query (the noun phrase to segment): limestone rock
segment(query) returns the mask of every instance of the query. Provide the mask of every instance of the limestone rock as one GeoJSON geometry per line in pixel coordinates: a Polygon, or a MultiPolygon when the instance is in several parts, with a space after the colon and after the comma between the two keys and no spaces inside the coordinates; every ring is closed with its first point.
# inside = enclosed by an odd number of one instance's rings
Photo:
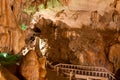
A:
{"type": "Polygon", "coordinates": [[[22,0],[14,0],[13,4],[12,7],[13,5],[13,10],[12,10],[15,16],[17,21],[19,21],[19,20],[21,16],[22,8],[22,3],[23,5],[22,0]]]}
{"type": "Polygon", "coordinates": [[[10,7],[10,4],[8,0],[1,0],[0,3],[0,7],[1,5],[0,10],[0,34],[4,34],[2,38],[1,37],[1,41],[2,43],[0,45],[3,49],[4,52],[11,52],[11,51],[16,54],[18,53],[25,44],[24,41],[24,36],[23,32],[20,28],[20,27],[17,22],[16,18],[13,13],[10,7]],[[2,41],[5,40],[6,40],[6,42],[2,41]],[[5,44],[4,46],[2,45],[5,44]]]}
{"type": "Polygon", "coordinates": [[[39,59],[35,51],[33,50],[32,50],[28,52],[26,56],[25,54],[25,57],[24,57],[22,62],[21,65],[20,71],[23,77],[27,80],[44,80],[44,79],[46,75],[45,62],[46,60],[43,58],[41,58],[39,59]]]}
{"type": "Polygon", "coordinates": [[[70,1],[71,0],[60,0],[61,4],[64,6],[68,6],[70,1]]]}
{"type": "MultiPolygon", "coordinates": [[[[70,39],[69,47],[71,51],[72,49],[73,53],[72,53],[75,58],[76,56],[75,60],[75,62],[71,56],[70,58],[70,62],[73,64],[77,64],[91,66],[100,66],[105,67],[111,71],[112,71],[112,66],[107,59],[107,58],[104,52],[104,42],[102,36],[102,35],[97,32],[93,30],[88,30],[90,29],[86,30],[81,30],[79,33],[79,37],[71,36],[74,37],[71,41],[70,39]]],[[[78,34],[77,31],[76,34],[78,34]]]]}
{"type": "Polygon", "coordinates": [[[10,48],[9,41],[9,37],[8,39],[9,36],[8,35],[10,34],[6,33],[1,33],[0,37],[1,35],[0,44],[0,52],[5,52],[3,51],[9,52],[9,46],[10,48]]]}
{"type": "Polygon", "coordinates": [[[11,36],[12,34],[12,41],[11,41],[14,53],[16,54],[20,52],[21,50],[25,45],[25,39],[24,34],[21,30],[17,29],[16,28],[13,32],[12,30],[11,36]]]}
{"type": "Polygon", "coordinates": [[[39,80],[39,62],[35,51],[32,51],[28,52],[28,53],[23,59],[21,66],[21,70],[20,70],[23,77],[27,80],[39,80]]]}
{"type": "Polygon", "coordinates": [[[31,1],[34,1],[32,0],[10,0],[12,1],[8,1],[10,5],[10,7],[13,13],[14,14],[17,21],[18,22],[20,23],[21,19],[21,18],[25,17],[21,14],[23,14],[23,10],[24,8],[28,8],[30,5],[31,1]],[[29,3],[29,4],[28,5],[28,3],[29,3]]]}
{"type": "Polygon", "coordinates": [[[45,79],[47,72],[45,67],[46,59],[47,58],[39,58],[39,65],[40,67],[39,68],[40,72],[39,70],[40,76],[40,80],[45,80],[45,79]]]}
{"type": "MultiPolygon", "coordinates": [[[[48,48],[48,53],[47,55],[48,59],[56,63],[61,63],[59,62],[68,63],[79,64],[83,65],[102,66],[112,71],[113,67],[113,66],[109,61],[107,57],[109,50],[109,46],[110,46],[118,41],[113,40],[115,39],[115,38],[105,33],[106,34],[100,35],[103,33],[96,32],[100,29],[101,30],[112,29],[110,30],[117,29],[118,32],[119,30],[120,22],[119,7],[119,0],[60,0],[61,4],[68,7],[64,8],[59,8],[61,9],[57,11],[53,9],[51,10],[47,9],[40,12],[38,12],[37,18],[38,22],[35,26],[33,30],[37,33],[41,33],[42,36],[39,36],[42,38],[48,40],[49,47],[48,48]],[[85,28],[83,27],[92,28],[96,30],[87,30],[85,31],[78,28],[85,28]],[[106,39],[109,37],[107,36],[110,36],[109,38],[110,40],[106,39]],[[106,48],[107,46],[107,50],[106,52],[106,48]],[[69,11],[68,9],[69,7],[69,11]],[[104,36],[104,40],[103,38],[104,36]]],[[[23,6],[28,7],[32,4],[31,3],[34,5],[37,5],[41,2],[48,1],[46,0],[43,1],[39,0],[24,0],[25,5],[23,6]],[[28,1],[28,3],[25,2],[28,1]]],[[[24,20],[20,21],[23,22],[22,21],[29,25],[29,21],[25,20],[25,19],[29,17],[25,14],[20,15],[24,17],[20,18],[24,20]]],[[[113,63],[115,63],[114,60],[109,60],[113,63]]],[[[3,36],[2,39],[6,39],[7,38],[3,36]]],[[[17,10],[16,13],[18,13],[17,10]]]]}
{"type": "Polygon", "coordinates": [[[0,3],[1,7],[0,8],[0,26],[10,27],[11,28],[15,28],[17,26],[15,18],[14,17],[16,16],[14,16],[10,7],[10,5],[7,0],[1,0],[0,3]]]}
{"type": "Polygon", "coordinates": [[[118,40],[120,43],[120,37],[119,35],[118,40]]]}
{"type": "Polygon", "coordinates": [[[57,22],[56,24],[51,21],[48,19],[46,19],[48,20],[43,22],[45,26],[43,26],[40,24],[38,24],[38,28],[39,26],[42,32],[40,33],[43,35],[42,38],[45,39],[43,38],[47,39],[48,46],[51,48],[48,48],[48,54],[45,55],[50,59],[48,60],[55,61],[56,63],[61,62],[66,62],[68,61],[68,57],[67,56],[70,51],[69,50],[68,45],[69,39],[67,39],[66,33],[67,35],[66,31],[68,26],[64,23],[60,22],[62,21],[57,21],[57,22]],[[59,27],[58,27],[54,25],[59,25],[59,27]],[[64,43],[64,47],[63,45],[64,43]]]}
{"type": "Polygon", "coordinates": [[[0,66],[0,80],[20,80],[15,76],[6,69],[4,67],[0,66]]]}
{"type": "Polygon", "coordinates": [[[104,67],[110,70],[111,71],[113,71],[113,66],[109,61],[106,55],[108,55],[105,52],[105,43],[110,45],[110,42],[114,39],[110,40],[110,39],[114,37],[111,36],[107,38],[110,38],[106,40],[106,36],[107,36],[111,35],[105,32],[103,33],[105,34],[101,34],[104,32],[100,32],[96,30],[89,28],[91,29],[85,28],[80,29],[78,28],[69,28],[69,25],[66,24],[61,21],[56,21],[55,23],[50,21],[51,20],[45,19],[44,18],[40,20],[39,21],[35,26],[39,28],[41,31],[42,38],[44,39],[44,38],[48,40],[48,45],[49,47],[47,51],[49,52],[46,55],[48,59],[54,63],[66,63],[77,64],[91,66],[99,66],[104,67]],[[50,26],[48,25],[53,24],[50,26]]]}
{"type": "Polygon", "coordinates": [[[120,15],[120,0],[117,0],[116,9],[119,13],[120,15]]]}
{"type": "Polygon", "coordinates": [[[111,0],[83,0],[85,1],[81,0],[77,1],[79,0],[70,0],[69,4],[69,8],[73,10],[81,10],[94,11],[96,10],[99,11],[100,14],[105,14],[103,13],[110,10],[110,4],[111,4],[115,1],[111,0]]]}
{"type": "Polygon", "coordinates": [[[24,23],[25,25],[29,26],[30,25],[31,17],[31,16],[24,12],[21,12],[21,14],[19,20],[18,20],[20,25],[24,23]]]}
{"type": "Polygon", "coordinates": [[[120,58],[119,60],[120,56],[120,44],[116,44],[110,47],[109,57],[108,57],[110,62],[113,63],[114,69],[115,67],[114,72],[118,72],[116,71],[120,69],[120,58]]]}

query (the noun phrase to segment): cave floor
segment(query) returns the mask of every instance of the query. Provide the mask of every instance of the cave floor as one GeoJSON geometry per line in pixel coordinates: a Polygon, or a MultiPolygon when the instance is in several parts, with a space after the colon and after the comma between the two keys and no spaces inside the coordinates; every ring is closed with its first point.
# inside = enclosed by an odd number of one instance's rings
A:
{"type": "Polygon", "coordinates": [[[48,80],[69,80],[69,78],[63,77],[59,75],[56,74],[58,73],[48,68],[47,69],[47,77],[46,75],[47,79],[48,80]]]}

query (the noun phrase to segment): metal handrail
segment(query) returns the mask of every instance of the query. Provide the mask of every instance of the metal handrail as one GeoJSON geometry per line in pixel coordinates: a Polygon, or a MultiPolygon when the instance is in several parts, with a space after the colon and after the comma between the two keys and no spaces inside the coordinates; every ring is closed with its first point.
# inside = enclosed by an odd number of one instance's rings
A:
{"type": "Polygon", "coordinates": [[[87,66],[76,65],[68,64],[58,64],[53,67],[55,68],[59,68],[59,70],[65,73],[69,73],[72,72],[74,74],[82,75],[91,76],[104,77],[109,78],[107,79],[112,78],[112,80],[115,80],[115,78],[113,74],[114,73],[112,73],[105,68],[103,67],[87,66]]]}

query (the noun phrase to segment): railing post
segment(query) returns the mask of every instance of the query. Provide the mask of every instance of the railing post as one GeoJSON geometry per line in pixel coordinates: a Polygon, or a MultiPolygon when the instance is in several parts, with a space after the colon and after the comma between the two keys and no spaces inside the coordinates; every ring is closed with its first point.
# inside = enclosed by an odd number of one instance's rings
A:
{"type": "Polygon", "coordinates": [[[59,76],[59,67],[55,68],[57,69],[57,76],[59,76]]]}
{"type": "Polygon", "coordinates": [[[70,76],[69,80],[72,80],[73,74],[73,73],[85,76],[88,76],[86,79],[89,80],[93,79],[90,77],[89,76],[93,76],[93,78],[96,77],[104,77],[101,79],[106,80],[110,80],[108,79],[113,80],[114,80],[113,77],[111,77],[107,72],[103,72],[107,70],[104,70],[104,68],[94,67],[80,66],[77,65],[77,66],[69,64],[70,65],[64,64],[66,65],[63,64],[62,66],[62,64],[58,66],[57,65],[55,69],[57,70],[57,75],[59,75],[61,71],[64,72],[65,72],[69,74],[70,75],[69,78],[70,76]],[[61,69],[64,68],[66,69],[61,69]],[[65,70],[66,71],[64,71],[64,70],[65,70]],[[88,70],[90,71],[87,71],[88,70]]]}
{"type": "Polygon", "coordinates": [[[91,80],[88,76],[87,79],[87,80],[91,80]]]}
{"type": "Polygon", "coordinates": [[[72,80],[72,72],[73,74],[72,70],[70,73],[70,77],[69,80],[72,80]]]}

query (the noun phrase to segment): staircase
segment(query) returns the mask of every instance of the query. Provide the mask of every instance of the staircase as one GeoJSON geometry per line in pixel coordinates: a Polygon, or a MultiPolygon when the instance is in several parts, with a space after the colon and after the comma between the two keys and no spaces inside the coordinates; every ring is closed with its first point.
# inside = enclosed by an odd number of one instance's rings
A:
{"type": "Polygon", "coordinates": [[[57,72],[59,76],[59,73],[63,73],[67,75],[69,75],[69,79],[72,80],[73,76],[75,79],[76,80],[77,79],[78,80],[116,80],[113,73],[112,73],[105,68],[103,67],[88,66],[75,65],[69,64],[57,64],[59,65],[55,65],[54,68],[57,72]]]}

